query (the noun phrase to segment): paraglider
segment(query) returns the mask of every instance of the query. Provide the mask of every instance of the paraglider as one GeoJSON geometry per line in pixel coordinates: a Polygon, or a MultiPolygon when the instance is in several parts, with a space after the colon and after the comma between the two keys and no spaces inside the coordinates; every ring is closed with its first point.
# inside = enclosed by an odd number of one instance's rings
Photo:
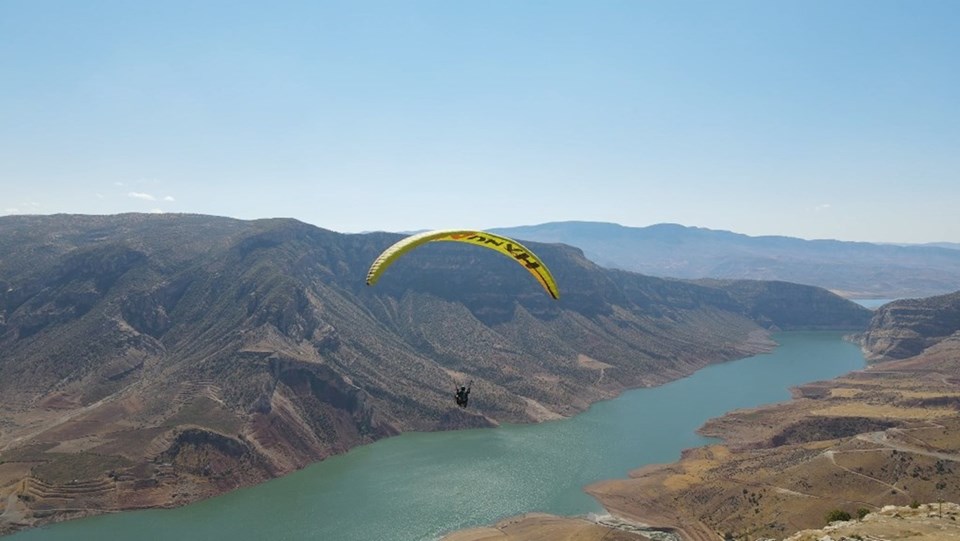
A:
{"type": "Polygon", "coordinates": [[[470,244],[491,249],[513,259],[526,268],[552,298],[559,299],[559,290],[550,272],[540,259],[528,249],[516,241],[509,238],[481,231],[469,230],[436,230],[416,234],[398,241],[380,254],[372,264],[366,276],[366,285],[374,285],[389,266],[400,257],[423,244],[440,241],[452,241],[470,244]]]}
{"type": "MultiPolygon", "coordinates": [[[[366,276],[366,285],[373,286],[389,266],[400,257],[423,244],[440,241],[450,241],[466,243],[491,249],[513,259],[526,268],[552,298],[559,299],[559,290],[550,272],[540,259],[528,249],[513,239],[481,231],[467,230],[436,230],[417,234],[404,238],[386,249],[375,259],[366,276]]],[[[456,403],[460,408],[467,408],[472,381],[466,385],[457,385],[454,395],[456,403]]]]}

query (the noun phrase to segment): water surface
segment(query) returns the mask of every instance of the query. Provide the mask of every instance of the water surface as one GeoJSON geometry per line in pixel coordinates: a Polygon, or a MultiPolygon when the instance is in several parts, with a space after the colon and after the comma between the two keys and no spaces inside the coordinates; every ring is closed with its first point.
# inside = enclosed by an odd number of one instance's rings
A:
{"type": "Polygon", "coordinates": [[[898,299],[886,298],[873,298],[869,299],[849,299],[871,310],[875,310],[881,306],[898,299]]]}
{"type": "Polygon", "coordinates": [[[789,386],[833,377],[865,366],[859,347],[843,341],[841,332],[788,332],[773,336],[781,345],[774,352],[706,368],[689,377],[660,387],[629,391],[616,399],[599,403],[574,418],[535,425],[508,425],[493,429],[406,434],[365,446],[279,479],[177,509],[128,512],[68,522],[15,534],[10,541],[99,541],[110,539],[181,541],[204,540],[244,541],[249,540],[405,541],[434,539],[452,530],[495,522],[501,518],[535,510],[573,516],[602,510],[581,488],[598,480],[625,477],[630,470],[646,464],[676,461],[682,449],[710,442],[693,432],[708,419],[736,409],[789,399],[789,386]]]}

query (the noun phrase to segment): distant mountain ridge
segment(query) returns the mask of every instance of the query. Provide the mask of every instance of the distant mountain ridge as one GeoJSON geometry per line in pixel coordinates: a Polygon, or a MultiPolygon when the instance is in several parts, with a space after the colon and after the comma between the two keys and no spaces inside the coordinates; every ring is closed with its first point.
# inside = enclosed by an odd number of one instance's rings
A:
{"type": "Polygon", "coordinates": [[[854,298],[889,298],[922,297],[952,292],[960,287],[960,251],[942,244],[906,246],[830,240],[809,240],[779,236],[750,236],[724,231],[670,224],[661,224],[644,227],[627,227],[612,223],[568,221],[528,226],[495,228],[490,231],[539,242],[560,242],[581,248],[587,257],[601,265],[657,276],[691,279],[705,278],[775,280],[814,285],[854,298]]]}
{"type": "Polygon", "coordinates": [[[697,284],[601,268],[570,246],[530,243],[560,283],[561,300],[551,300],[519,265],[491,251],[444,243],[423,247],[396,262],[374,288],[363,285],[366,269],[380,251],[402,237],[392,233],[342,234],[287,219],[245,221],[206,216],[128,214],[113,216],[20,216],[0,218],[0,453],[0,502],[14,502],[15,512],[0,514],[0,531],[55,518],[107,510],[180,504],[280,475],[349,448],[404,431],[449,429],[555,418],[576,413],[627,388],[667,382],[709,364],[769,349],[764,329],[798,327],[863,329],[871,312],[823,290],[806,286],[744,282],[697,284]],[[452,386],[470,379],[475,381],[469,410],[452,406],[452,386]]]}
{"type": "Polygon", "coordinates": [[[925,243],[917,245],[922,246],[944,248],[951,249],[960,250],[960,243],[942,242],[936,242],[932,243],[925,243]]]}

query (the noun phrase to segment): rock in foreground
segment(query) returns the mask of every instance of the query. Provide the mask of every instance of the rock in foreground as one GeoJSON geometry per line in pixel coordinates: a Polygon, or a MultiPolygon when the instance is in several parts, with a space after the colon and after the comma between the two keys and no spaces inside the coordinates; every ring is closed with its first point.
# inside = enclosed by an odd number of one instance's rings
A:
{"type": "Polygon", "coordinates": [[[960,513],[960,506],[954,503],[931,503],[914,508],[908,507],[888,506],[877,512],[868,514],[860,521],[835,522],[822,529],[801,531],[789,537],[784,541],[801,541],[894,540],[909,539],[913,541],[946,541],[960,538],[960,522],[956,521],[960,513]]]}

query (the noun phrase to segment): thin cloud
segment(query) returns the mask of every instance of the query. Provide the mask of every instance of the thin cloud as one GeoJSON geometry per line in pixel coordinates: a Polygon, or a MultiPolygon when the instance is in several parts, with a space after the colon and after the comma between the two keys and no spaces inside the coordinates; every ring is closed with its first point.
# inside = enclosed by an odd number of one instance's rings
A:
{"type": "Polygon", "coordinates": [[[165,211],[161,209],[157,208],[156,208],[149,210],[149,213],[157,214],[161,214],[165,213],[165,211]]]}
{"type": "Polygon", "coordinates": [[[40,204],[34,201],[21,201],[18,207],[5,207],[0,214],[26,214],[37,213],[41,206],[40,204]]]}
{"type": "Polygon", "coordinates": [[[134,192],[132,191],[127,194],[128,197],[145,201],[160,202],[174,202],[176,201],[174,197],[170,195],[160,197],[150,193],[140,192],[134,192]]]}
{"type": "Polygon", "coordinates": [[[815,212],[820,212],[825,211],[831,208],[831,204],[827,203],[823,204],[821,204],[816,206],[814,209],[815,212]]]}

